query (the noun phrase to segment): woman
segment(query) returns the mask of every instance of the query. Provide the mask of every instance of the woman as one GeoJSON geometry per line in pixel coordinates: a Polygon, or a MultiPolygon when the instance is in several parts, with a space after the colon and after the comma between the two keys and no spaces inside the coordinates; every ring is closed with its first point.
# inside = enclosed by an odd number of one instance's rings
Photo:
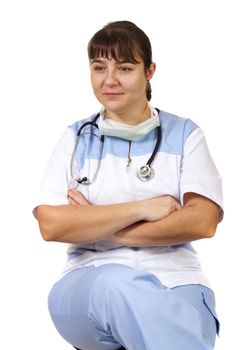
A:
{"type": "Polygon", "coordinates": [[[219,325],[215,311],[214,293],[202,271],[197,255],[190,242],[200,239],[213,237],[222,215],[221,179],[209,154],[203,133],[199,127],[190,120],[178,117],[152,107],[149,103],[151,96],[150,81],[157,67],[153,64],[150,41],[144,32],[133,23],[126,21],[117,21],[106,25],[93,36],[88,46],[92,86],[96,97],[103,106],[101,111],[68,127],[53,153],[43,180],[40,198],[35,211],[44,240],[69,243],[67,264],[61,277],[54,285],[49,296],[49,310],[55,326],[62,336],[73,346],[85,350],[124,349],[133,350],[166,350],[170,349],[189,350],[213,349],[219,325]]]}

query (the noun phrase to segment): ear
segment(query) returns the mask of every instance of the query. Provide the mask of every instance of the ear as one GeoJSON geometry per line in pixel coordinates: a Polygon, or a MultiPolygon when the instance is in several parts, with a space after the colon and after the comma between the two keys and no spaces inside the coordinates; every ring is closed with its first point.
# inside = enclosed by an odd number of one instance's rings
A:
{"type": "Polygon", "coordinates": [[[153,76],[155,72],[156,68],[156,65],[153,61],[150,66],[146,71],[146,78],[147,80],[151,80],[151,79],[153,76]]]}

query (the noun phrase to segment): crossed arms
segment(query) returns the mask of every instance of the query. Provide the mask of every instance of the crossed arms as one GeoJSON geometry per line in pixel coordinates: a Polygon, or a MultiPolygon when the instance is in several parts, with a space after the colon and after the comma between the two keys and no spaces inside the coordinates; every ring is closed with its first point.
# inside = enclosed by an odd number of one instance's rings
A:
{"type": "Polygon", "coordinates": [[[124,203],[105,205],[93,205],[87,201],[85,197],[77,190],[71,189],[68,194],[70,205],[53,206],[45,205],[41,205],[37,207],[36,213],[42,237],[47,241],[52,241],[81,244],[99,241],[106,241],[128,246],[157,246],[183,243],[204,238],[210,238],[215,234],[216,228],[219,221],[220,209],[218,205],[209,199],[196,193],[189,192],[184,195],[184,204],[182,208],[180,203],[170,196],[164,196],[155,198],[124,203]]]}

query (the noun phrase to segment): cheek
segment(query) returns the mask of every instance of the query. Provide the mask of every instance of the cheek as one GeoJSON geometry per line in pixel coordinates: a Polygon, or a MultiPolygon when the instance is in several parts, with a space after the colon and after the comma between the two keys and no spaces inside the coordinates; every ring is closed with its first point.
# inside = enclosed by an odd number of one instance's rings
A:
{"type": "Polygon", "coordinates": [[[101,84],[102,79],[99,77],[98,77],[91,75],[91,84],[94,91],[98,90],[99,86],[100,87],[102,83],[101,84]]]}
{"type": "Polygon", "coordinates": [[[139,79],[134,79],[129,86],[129,89],[136,95],[140,95],[144,93],[146,89],[146,81],[143,79],[141,78],[137,78],[139,79]]]}
{"type": "Polygon", "coordinates": [[[140,74],[133,76],[128,79],[125,83],[133,90],[138,91],[139,89],[143,91],[146,86],[147,81],[144,75],[143,74],[140,74]]]}

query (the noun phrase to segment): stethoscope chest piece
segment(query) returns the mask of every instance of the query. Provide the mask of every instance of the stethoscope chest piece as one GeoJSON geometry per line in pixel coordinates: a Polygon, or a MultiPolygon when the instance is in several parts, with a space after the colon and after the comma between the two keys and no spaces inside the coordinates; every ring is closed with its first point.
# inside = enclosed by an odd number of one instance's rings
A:
{"type": "Polygon", "coordinates": [[[140,167],[138,171],[137,170],[137,175],[140,180],[145,182],[146,181],[150,180],[154,175],[154,171],[152,167],[149,165],[145,165],[141,167],[140,167]]]}

